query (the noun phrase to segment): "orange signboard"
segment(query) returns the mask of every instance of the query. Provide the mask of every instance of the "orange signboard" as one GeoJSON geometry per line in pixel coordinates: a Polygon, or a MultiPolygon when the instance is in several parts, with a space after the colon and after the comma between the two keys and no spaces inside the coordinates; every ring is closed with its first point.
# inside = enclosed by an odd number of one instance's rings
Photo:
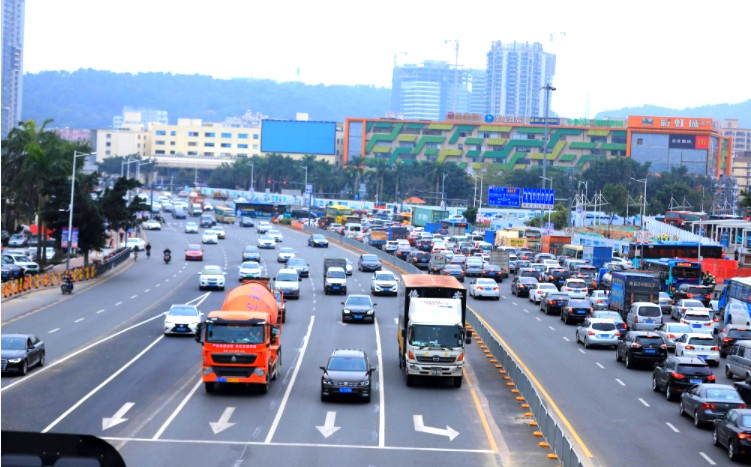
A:
{"type": "Polygon", "coordinates": [[[634,116],[628,116],[628,128],[656,129],[667,130],[665,129],[678,130],[692,130],[719,131],[720,127],[719,122],[709,118],[677,117],[634,116]]]}

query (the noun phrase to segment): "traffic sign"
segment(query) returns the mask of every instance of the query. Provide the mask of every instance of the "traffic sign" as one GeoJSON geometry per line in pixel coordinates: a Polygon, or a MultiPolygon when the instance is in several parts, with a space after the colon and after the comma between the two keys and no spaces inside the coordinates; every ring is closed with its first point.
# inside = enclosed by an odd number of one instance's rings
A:
{"type": "Polygon", "coordinates": [[[490,186],[488,189],[488,206],[493,207],[501,207],[520,208],[520,196],[521,192],[520,188],[514,187],[504,187],[490,186]]]}
{"type": "Polygon", "coordinates": [[[549,209],[554,206],[554,190],[550,189],[524,188],[522,191],[522,207],[527,208],[549,209]]]}

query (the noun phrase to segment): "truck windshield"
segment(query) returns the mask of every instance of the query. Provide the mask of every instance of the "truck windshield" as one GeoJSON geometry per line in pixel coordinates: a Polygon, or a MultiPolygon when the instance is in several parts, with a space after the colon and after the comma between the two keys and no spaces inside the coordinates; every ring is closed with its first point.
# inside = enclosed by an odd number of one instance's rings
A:
{"type": "Polygon", "coordinates": [[[344,279],[346,278],[345,273],[342,271],[329,271],[328,274],[328,278],[344,279]]]}
{"type": "Polygon", "coordinates": [[[251,344],[260,344],[264,343],[264,325],[244,325],[208,324],[206,334],[206,343],[228,343],[251,344]]]}
{"type": "Polygon", "coordinates": [[[461,347],[462,343],[462,337],[461,328],[457,326],[416,325],[414,325],[411,330],[409,344],[418,347],[436,347],[447,348],[461,347]]]}

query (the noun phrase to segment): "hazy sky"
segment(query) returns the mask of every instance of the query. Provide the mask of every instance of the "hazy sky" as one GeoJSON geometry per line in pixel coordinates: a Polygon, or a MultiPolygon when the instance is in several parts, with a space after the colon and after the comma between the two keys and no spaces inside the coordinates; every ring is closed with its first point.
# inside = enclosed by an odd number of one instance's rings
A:
{"type": "Polygon", "coordinates": [[[710,104],[741,102],[750,99],[748,51],[751,4],[748,0],[712,2],[689,0],[632,0],[627,2],[559,0],[509,1],[380,0],[372,2],[279,0],[130,0],[122,3],[104,0],[26,0],[24,71],[28,72],[87,68],[124,72],[150,71],[209,75],[220,78],[250,77],[289,81],[298,79],[309,84],[359,84],[390,88],[394,59],[400,64],[432,60],[455,61],[455,40],[459,41],[459,65],[485,69],[486,55],[493,40],[543,43],[544,49],[558,55],[551,109],[563,117],[594,116],[598,111],[650,104],[680,109],[710,104]]]}

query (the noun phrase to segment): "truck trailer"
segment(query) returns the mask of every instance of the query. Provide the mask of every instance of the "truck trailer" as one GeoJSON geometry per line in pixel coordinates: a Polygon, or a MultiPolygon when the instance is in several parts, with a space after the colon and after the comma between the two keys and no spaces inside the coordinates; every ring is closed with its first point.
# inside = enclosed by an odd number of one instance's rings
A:
{"type": "Polygon", "coordinates": [[[471,343],[471,331],[466,329],[466,290],[455,277],[417,274],[402,275],[403,287],[400,291],[403,308],[400,314],[398,326],[399,364],[405,375],[407,386],[415,386],[417,377],[450,378],[457,389],[462,386],[465,344],[471,343]]]}
{"type": "Polygon", "coordinates": [[[611,274],[611,289],[609,303],[609,309],[620,313],[624,321],[626,321],[626,316],[632,303],[637,302],[650,302],[659,305],[660,282],[658,277],[653,275],[644,273],[613,271],[611,274]]]}

